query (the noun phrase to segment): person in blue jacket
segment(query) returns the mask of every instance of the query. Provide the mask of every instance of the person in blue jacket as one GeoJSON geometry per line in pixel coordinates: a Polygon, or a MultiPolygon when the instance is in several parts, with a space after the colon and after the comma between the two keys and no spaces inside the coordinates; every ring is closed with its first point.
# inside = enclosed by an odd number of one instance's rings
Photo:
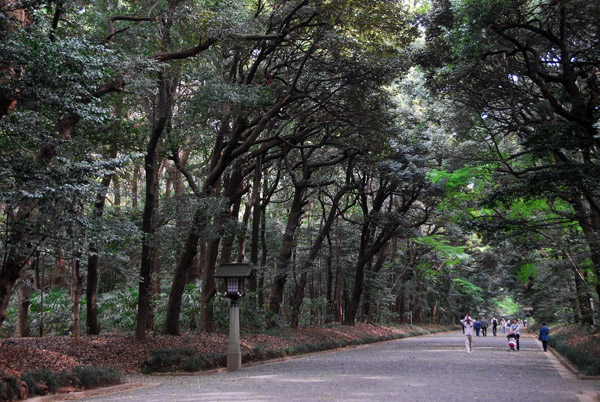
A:
{"type": "Polygon", "coordinates": [[[479,337],[480,335],[481,324],[479,320],[476,317],[474,324],[474,328],[476,332],[476,336],[479,337]]]}
{"type": "Polygon", "coordinates": [[[542,343],[544,351],[547,352],[547,348],[549,340],[549,329],[546,325],[546,323],[543,323],[542,326],[539,331],[539,339],[542,343]]]}

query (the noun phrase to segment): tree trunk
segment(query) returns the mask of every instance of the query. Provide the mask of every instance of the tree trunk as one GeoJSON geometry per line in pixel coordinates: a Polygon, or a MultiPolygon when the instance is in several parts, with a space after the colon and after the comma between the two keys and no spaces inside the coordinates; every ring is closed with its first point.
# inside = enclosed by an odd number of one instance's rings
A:
{"type": "Polygon", "coordinates": [[[335,220],[338,214],[338,206],[341,199],[346,194],[347,188],[342,188],[333,199],[328,215],[322,225],[318,235],[301,268],[301,276],[294,289],[291,300],[292,313],[290,325],[294,328],[297,328],[299,324],[299,319],[300,309],[304,296],[304,288],[306,284],[308,272],[310,271],[322,247],[325,238],[329,236],[335,220]]]}
{"type": "MultiPolygon", "coordinates": [[[[241,205],[241,197],[243,194],[243,183],[244,177],[241,164],[237,163],[229,176],[225,181],[224,190],[225,188],[225,196],[227,199],[229,206],[229,216],[231,220],[237,222],[241,205]]],[[[221,256],[220,263],[229,263],[233,262],[233,246],[235,238],[235,233],[226,233],[222,239],[221,256]]]]}
{"type": "MultiPolygon", "coordinates": [[[[89,247],[88,262],[88,271],[86,287],[86,332],[91,335],[96,335],[100,333],[100,328],[98,323],[97,306],[98,270],[98,251],[94,244],[90,243],[89,247]]],[[[113,175],[103,177],[101,184],[101,189],[96,196],[93,212],[94,218],[99,219],[103,216],[107,192],[113,175]]],[[[109,157],[113,159],[117,157],[117,151],[114,145],[109,157]]]]}
{"type": "Polygon", "coordinates": [[[73,313],[73,329],[74,343],[79,345],[80,341],[80,298],[82,291],[83,275],[80,271],[80,259],[78,254],[73,260],[72,273],[72,291],[73,313]]]}
{"type": "Polygon", "coordinates": [[[139,167],[136,163],[134,166],[132,182],[131,197],[132,209],[135,209],[134,210],[138,208],[138,189],[139,171],[139,167]]]}
{"type": "MultiPolygon", "coordinates": [[[[577,219],[584,234],[584,236],[589,248],[590,258],[592,260],[594,268],[594,273],[596,278],[600,278],[600,217],[590,205],[586,205],[581,199],[576,199],[570,203],[575,209],[577,215],[577,219]]],[[[600,296],[600,280],[596,280],[595,289],[598,296],[600,296]]]]}
{"type": "Polygon", "coordinates": [[[19,337],[26,337],[30,336],[29,329],[29,313],[30,301],[29,297],[33,290],[34,276],[31,271],[23,269],[21,272],[20,282],[18,292],[18,305],[17,332],[19,337]]]}
{"type": "Polygon", "coordinates": [[[364,288],[365,268],[374,255],[376,253],[383,248],[392,236],[396,225],[391,225],[383,229],[376,240],[374,240],[372,245],[368,246],[371,231],[368,223],[364,223],[362,232],[358,259],[355,268],[355,281],[352,295],[346,313],[344,321],[344,325],[354,325],[359,308],[362,294],[364,288]]]}
{"type": "Polygon", "coordinates": [[[216,293],[216,285],[214,275],[218,253],[219,239],[208,242],[206,260],[202,274],[202,287],[200,319],[200,329],[205,332],[210,333],[215,331],[213,308],[210,303],[216,293]]]}
{"type": "MultiPolygon", "coordinates": [[[[195,231],[186,238],[184,249],[178,260],[174,274],[167,306],[167,313],[165,323],[165,334],[179,335],[179,322],[182,302],[182,298],[185,287],[187,275],[190,266],[192,265],[197,252],[199,237],[195,231]]],[[[194,220],[199,219],[199,215],[195,215],[194,220]]]]}
{"type": "Polygon", "coordinates": [[[285,231],[283,237],[279,255],[277,259],[275,277],[271,287],[269,299],[269,310],[274,315],[278,315],[280,312],[285,284],[287,280],[289,262],[291,258],[293,249],[295,233],[299,226],[305,203],[304,196],[306,192],[306,187],[296,186],[294,195],[290,209],[285,231]]]}
{"type": "Polygon", "coordinates": [[[44,332],[44,305],[45,281],[45,269],[44,256],[38,251],[36,256],[35,271],[37,286],[40,291],[40,308],[39,331],[39,336],[43,338],[44,332]]]}
{"type": "Polygon", "coordinates": [[[151,274],[154,266],[155,248],[155,218],[156,212],[155,207],[158,196],[157,180],[159,157],[159,141],[166,127],[170,112],[170,104],[172,97],[172,88],[166,77],[161,72],[159,82],[159,116],[153,128],[146,152],[145,160],[146,190],[142,224],[142,229],[144,236],[142,250],[138,302],[138,310],[136,326],[136,340],[141,341],[145,339],[151,296],[150,292],[152,283],[151,274]]]}

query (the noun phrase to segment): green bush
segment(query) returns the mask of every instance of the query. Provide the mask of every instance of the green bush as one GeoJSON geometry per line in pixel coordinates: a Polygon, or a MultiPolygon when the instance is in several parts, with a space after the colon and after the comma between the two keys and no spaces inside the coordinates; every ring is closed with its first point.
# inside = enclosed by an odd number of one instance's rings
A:
{"type": "Polygon", "coordinates": [[[119,374],[113,369],[105,367],[83,366],[77,366],[72,371],[73,376],[77,381],[79,386],[86,388],[91,388],[117,384],[121,382],[119,374]]]}
{"type": "Polygon", "coordinates": [[[555,349],[560,354],[570,361],[580,370],[590,375],[600,375],[600,361],[598,360],[591,359],[589,355],[585,352],[564,342],[564,337],[559,334],[550,337],[549,342],[549,346],[555,349]]]}
{"type": "Polygon", "coordinates": [[[294,345],[296,346],[291,346],[286,349],[287,354],[290,356],[294,356],[308,353],[310,351],[309,350],[306,345],[294,345]]]}
{"type": "Polygon", "coordinates": [[[111,369],[103,367],[83,366],[78,366],[71,370],[64,370],[58,373],[45,368],[37,370],[29,370],[25,372],[21,378],[14,377],[0,378],[0,400],[9,401],[18,399],[20,390],[21,381],[25,382],[29,390],[29,396],[41,395],[45,393],[44,384],[50,393],[55,392],[62,386],[72,386],[85,389],[118,384],[122,382],[118,373],[111,369]]]}
{"type": "Polygon", "coordinates": [[[9,401],[17,399],[19,394],[20,382],[21,380],[15,377],[4,378],[0,379],[0,400],[4,400],[9,401]]]}
{"type": "Polygon", "coordinates": [[[266,351],[266,357],[269,359],[281,358],[285,357],[285,350],[283,349],[270,349],[266,351]]]}
{"type": "Polygon", "coordinates": [[[194,349],[190,348],[176,348],[172,349],[166,348],[160,348],[153,351],[147,363],[142,368],[143,373],[149,373],[157,371],[177,371],[181,370],[190,371],[195,371],[208,365],[206,361],[209,361],[209,357],[196,356],[194,349]]]}
{"type": "Polygon", "coordinates": [[[186,359],[183,363],[183,369],[188,372],[194,372],[200,370],[203,366],[205,362],[205,361],[201,356],[197,357],[195,356],[191,356],[186,359]]]}
{"type": "Polygon", "coordinates": [[[42,368],[34,371],[30,370],[26,371],[23,375],[22,380],[26,382],[28,388],[32,394],[40,394],[41,392],[40,385],[46,385],[51,393],[57,390],[61,383],[61,377],[59,373],[53,372],[47,368],[42,368]]]}

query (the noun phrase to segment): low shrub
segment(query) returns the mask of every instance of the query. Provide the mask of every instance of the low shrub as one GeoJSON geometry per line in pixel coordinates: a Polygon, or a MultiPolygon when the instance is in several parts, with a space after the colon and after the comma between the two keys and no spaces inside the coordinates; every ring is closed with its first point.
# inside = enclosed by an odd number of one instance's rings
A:
{"type": "Polygon", "coordinates": [[[189,372],[193,372],[198,371],[203,368],[204,363],[205,365],[205,360],[200,357],[192,356],[184,360],[182,366],[185,371],[189,372]]]}
{"type": "Polygon", "coordinates": [[[600,375],[600,360],[592,358],[589,353],[569,344],[565,342],[565,336],[559,332],[560,333],[550,336],[549,342],[549,346],[555,349],[560,354],[566,358],[576,366],[580,370],[590,375],[600,375]]]}
{"type": "Polygon", "coordinates": [[[175,348],[171,349],[167,348],[160,348],[153,351],[148,361],[142,369],[142,372],[149,373],[157,371],[177,371],[181,370],[192,371],[197,371],[191,368],[197,365],[201,366],[201,362],[195,355],[194,349],[190,348],[175,348]]]}
{"type": "Polygon", "coordinates": [[[72,377],[77,381],[77,385],[83,388],[92,388],[117,384],[122,383],[118,372],[110,368],[106,367],[82,366],[77,366],[72,371],[72,377]]]}
{"type": "Polygon", "coordinates": [[[46,386],[49,392],[55,392],[61,384],[61,376],[59,373],[53,372],[47,368],[43,368],[33,371],[28,370],[22,375],[22,380],[25,381],[31,394],[41,394],[45,393],[44,386],[46,386]]]}
{"type": "Polygon", "coordinates": [[[0,378],[0,400],[6,401],[10,401],[18,399],[19,395],[20,388],[20,384],[21,380],[15,377],[6,377],[4,378],[0,378]]]}
{"type": "Polygon", "coordinates": [[[5,401],[11,401],[20,399],[25,386],[28,394],[26,397],[32,397],[36,395],[42,395],[55,392],[61,387],[69,386],[81,389],[87,389],[119,384],[122,382],[120,376],[115,370],[103,367],[85,366],[78,366],[71,370],[64,370],[60,372],[54,372],[47,368],[43,368],[36,370],[29,370],[24,373],[21,378],[13,377],[0,378],[0,400],[5,401]]]}
{"type": "Polygon", "coordinates": [[[291,346],[287,348],[286,349],[286,353],[290,356],[294,356],[308,353],[310,351],[309,350],[306,345],[294,345],[296,346],[291,346]]]}
{"type": "Polygon", "coordinates": [[[282,358],[285,357],[285,350],[283,349],[268,349],[265,354],[268,359],[282,358]]]}

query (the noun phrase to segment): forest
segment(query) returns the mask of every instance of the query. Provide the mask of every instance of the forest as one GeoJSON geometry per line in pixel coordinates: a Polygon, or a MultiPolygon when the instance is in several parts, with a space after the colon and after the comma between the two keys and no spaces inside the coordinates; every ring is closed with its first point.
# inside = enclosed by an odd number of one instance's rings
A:
{"type": "Polygon", "coordinates": [[[465,314],[504,317],[532,317],[538,321],[577,323],[595,329],[600,288],[600,30],[600,2],[585,0],[127,0],[72,1],[0,0],[0,335],[6,337],[124,333],[140,341],[153,334],[224,331],[228,322],[228,301],[214,275],[220,264],[249,263],[255,272],[240,303],[243,329],[302,327],[334,323],[455,323],[465,314]]]}

